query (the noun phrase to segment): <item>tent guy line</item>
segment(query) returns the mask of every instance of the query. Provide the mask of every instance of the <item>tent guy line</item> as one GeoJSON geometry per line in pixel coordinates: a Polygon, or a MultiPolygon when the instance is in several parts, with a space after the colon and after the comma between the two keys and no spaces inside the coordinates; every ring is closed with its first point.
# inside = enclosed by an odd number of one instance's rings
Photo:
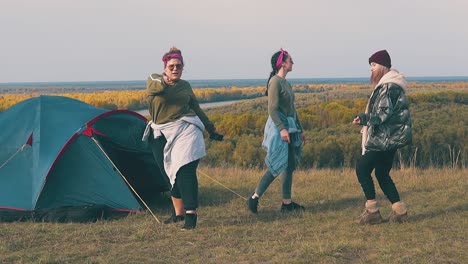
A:
{"type": "Polygon", "coordinates": [[[26,143],[24,144],[9,158],[0,166],[0,170],[1,169],[8,163],[19,153],[24,149],[26,145],[29,145],[26,143]]]}
{"type": "Polygon", "coordinates": [[[126,178],[114,163],[107,154],[97,140],[93,137],[91,137],[91,138],[105,156],[114,167],[115,169],[127,184],[129,187],[134,193],[142,203],[145,206],[156,221],[159,225],[161,223],[160,221],[153,212],[147,204],[141,197],[138,193],[126,178]]]}

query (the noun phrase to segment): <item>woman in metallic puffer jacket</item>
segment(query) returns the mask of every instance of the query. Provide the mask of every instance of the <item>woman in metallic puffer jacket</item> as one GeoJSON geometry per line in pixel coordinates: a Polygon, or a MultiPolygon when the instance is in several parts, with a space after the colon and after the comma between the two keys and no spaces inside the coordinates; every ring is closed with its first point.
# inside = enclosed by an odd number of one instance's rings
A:
{"type": "Polygon", "coordinates": [[[359,224],[377,224],[383,221],[377,204],[374,185],[370,174],[375,170],[375,175],[382,190],[392,204],[392,212],[388,221],[401,223],[409,221],[406,205],[400,199],[399,194],[393,181],[389,174],[392,167],[394,156],[397,149],[412,143],[412,126],[408,102],[405,95],[407,84],[406,78],[396,70],[391,69],[391,60],[387,50],[381,50],[372,55],[369,59],[372,73],[371,80],[371,85],[375,87],[369,99],[365,113],[357,115],[353,121],[354,125],[362,125],[362,155],[356,166],[356,173],[367,200],[365,205],[366,209],[359,219],[359,224]]]}

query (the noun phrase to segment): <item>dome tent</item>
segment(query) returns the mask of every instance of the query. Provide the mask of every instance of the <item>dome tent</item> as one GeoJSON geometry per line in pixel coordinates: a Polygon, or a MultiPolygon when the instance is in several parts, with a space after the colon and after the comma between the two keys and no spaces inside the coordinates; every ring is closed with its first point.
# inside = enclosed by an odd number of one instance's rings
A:
{"type": "Polygon", "coordinates": [[[134,112],[125,110],[111,110],[100,109],[74,99],[58,96],[40,96],[18,103],[0,114],[0,220],[5,221],[27,219],[59,221],[88,221],[88,217],[97,218],[120,212],[126,214],[143,210],[144,201],[168,189],[168,181],[161,175],[152,155],[150,147],[140,140],[146,125],[146,118],[134,112]]]}

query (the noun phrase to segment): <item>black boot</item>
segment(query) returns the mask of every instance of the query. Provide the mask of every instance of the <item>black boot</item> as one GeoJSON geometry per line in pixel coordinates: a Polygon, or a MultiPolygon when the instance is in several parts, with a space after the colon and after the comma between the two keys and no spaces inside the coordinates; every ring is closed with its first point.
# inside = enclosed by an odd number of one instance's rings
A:
{"type": "Polygon", "coordinates": [[[301,205],[294,202],[289,203],[291,204],[286,204],[282,203],[282,205],[280,211],[283,212],[304,211],[305,211],[305,207],[301,205]]]}
{"type": "Polygon", "coordinates": [[[182,230],[188,230],[195,229],[197,222],[197,214],[190,213],[186,213],[185,218],[185,223],[183,227],[182,226],[182,230]]]}
{"type": "Polygon", "coordinates": [[[185,216],[183,215],[175,215],[175,213],[173,213],[170,218],[167,219],[162,223],[166,224],[170,224],[179,222],[185,220],[185,216]]]}
{"type": "Polygon", "coordinates": [[[257,214],[258,212],[258,207],[259,197],[254,198],[250,197],[247,201],[247,205],[250,211],[253,213],[257,214]]]}

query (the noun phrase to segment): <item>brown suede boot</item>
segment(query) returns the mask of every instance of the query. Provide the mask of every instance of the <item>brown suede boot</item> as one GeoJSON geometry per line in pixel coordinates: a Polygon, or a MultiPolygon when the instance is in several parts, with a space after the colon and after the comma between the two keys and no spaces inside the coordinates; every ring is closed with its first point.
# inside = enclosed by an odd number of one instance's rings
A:
{"type": "Polygon", "coordinates": [[[389,217],[388,221],[391,223],[407,223],[409,218],[406,206],[403,202],[397,202],[393,204],[392,205],[392,211],[389,217]]]}
{"type": "Polygon", "coordinates": [[[383,220],[377,205],[376,201],[372,202],[366,202],[365,207],[367,208],[366,209],[360,217],[359,216],[358,223],[361,225],[365,225],[369,224],[370,225],[382,223],[383,220]]]}

